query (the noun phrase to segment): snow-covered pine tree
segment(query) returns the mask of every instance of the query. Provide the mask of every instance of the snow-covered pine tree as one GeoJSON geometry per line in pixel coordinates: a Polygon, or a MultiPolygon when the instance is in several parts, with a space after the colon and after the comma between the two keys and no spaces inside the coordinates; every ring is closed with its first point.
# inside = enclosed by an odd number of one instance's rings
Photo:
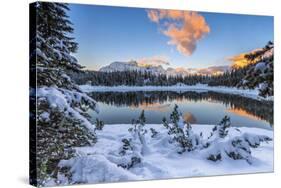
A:
{"type": "Polygon", "coordinates": [[[151,133],[151,137],[154,138],[158,135],[158,133],[154,128],[150,128],[151,133]]]}
{"type": "Polygon", "coordinates": [[[184,119],[181,117],[181,119],[185,124],[184,131],[186,136],[188,140],[191,144],[191,148],[189,148],[189,151],[194,150],[198,148],[200,148],[204,145],[201,144],[203,143],[202,141],[202,137],[201,133],[200,135],[194,133],[192,129],[192,126],[188,123],[190,122],[186,122],[182,120],[184,119]]]}
{"type": "Polygon", "coordinates": [[[100,120],[97,118],[96,117],[95,126],[95,130],[97,130],[101,131],[102,130],[104,126],[104,122],[100,120]]]}
{"type": "Polygon", "coordinates": [[[178,153],[182,153],[186,151],[191,151],[197,148],[201,143],[200,137],[197,135],[193,133],[192,128],[189,123],[184,121],[179,111],[178,110],[178,105],[175,105],[174,109],[170,116],[171,125],[168,124],[165,118],[163,118],[163,126],[168,129],[168,134],[172,136],[173,141],[174,141],[179,145],[179,149],[178,153]]]}
{"type": "Polygon", "coordinates": [[[167,117],[163,117],[162,121],[163,125],[166,129],[169,129],[169,125],[166,118],[167,117]]]}
{"type": "Polygon", "coordinates": [[[228,130],[231,125],[230,117],[226,116],[220,121],[219,125],[217,125],[213,128],[212,132],[213,130],[213,135],[220,137],[218,138],[223,138],[227,136],[228,132],[228,130]]]}
{"type": "Polygon", "coordinates": [[[254,89],[257,88],[259,89],[259,95],[263,97],[272,96],[273,96],[274,91],[273,80],[273,76],[274,70],[273,72],[274,54],[274,46],[273,42],[269,41],[267,45],[263,48],[255,51],[251,53],[245,55],[245,59],[246,58],[251,62],[247,69],[246,75],[244,77],[241,82],[237,85],[238,87],[254,89]]]}
{"type": "Polygon", "coordinates": [[[31,4],[31,15],[35,16],[36,24],[35,31],[31,31],[30,43],[34,48],[30,50],[30,70],[32,75],[36,75],[37,80],[36,85],[31,85],[31,99],[36,97],[36,125],[32,125],[31,129],[36,131],[36,145],[36,161],[31,161],[32,164],[36,163],[36,169],[31,178],[31,184],[38,186],[43,186],[49,181],[53,181],[59,184],[56,180],[57,173],[60,169],[57,166],[60,160],[69,158],[75,155],[73,147],[91,145],[96,142],[96,138],[93,125],[89,121],[89,117],[86,112],[90,108],[96,110],[96,102],[80,90],[65,73],[66,70],[79,71],[82,67],[78,64],[76,59],[72,54],[76,52],[78,45],[71,36],[73,29],[66,12],[69,10],[67,4],[43,2],[38,2],[31,4]]]}
{"type": "Polygon", "coordinates": [[[142,155],[148,152],[148,148],[146,142],[145,136],[147,132],[146,128],[145,130],[145,124],[146,120],[145,116],[144,111],[143,109],[138,119],[132,121],[133,127],[134,128],[130,128],[129,131],[133,136],[134,141],[139,143],[141,147],[141,153],[142,155]]]}
{"type": "MultiPolygon", "coordinates": [[[[229,131],[231,124],[230,118],[227,116],[225,116],[218,125],[215,126],[211,135],[207,140],[204,148],[207,155],[206,158],[212,161],[218,161],[228,157],[234,160],[244,160],[251,164],[252,162],[251,148],[255,148],[259,146],[261,142],[267,142],[273,140],[267,136],[262,135],[258,135],[245,133],[241,135],[233,137],[229,133],[229,131]]],[[[240,131],[237,128],[233,131],[240,131]]]]}
{"type": "Polygon", "coordinates": [[[122,139],[122,146],[120,149],[119,154],[123,157],[120,159],[121,158],[116,158],[112,159],[117,163],[117,165],[127,169],[129,169],[135,166],[136,164],[141,163],[142,159],[142,156],[149,152],[149,150],[147,146],[145,136],[147,132],[145,128],[145,124],[146,120],[144,112],[144,110],[142,110],[141,114],[137,120],[133,120],[132,123],[133,127],[128,130],[132,135],[132,138],[128,138],[122,139]]]}
{"type": "Polygon", "coordinates": [[[123,168],[129,169],[133,167],[137,164],[141,163],[141,156],[139,150],[138,152],[138,148],[135,144],[137,143],[130,139],[125,139],[127,138],[121,140],[123,144],[119,152],[119,153],[121,156],[121,160],[116,158],[115,159],[116,164],[117,162],[117,166],[121,166],[123,168]]]}

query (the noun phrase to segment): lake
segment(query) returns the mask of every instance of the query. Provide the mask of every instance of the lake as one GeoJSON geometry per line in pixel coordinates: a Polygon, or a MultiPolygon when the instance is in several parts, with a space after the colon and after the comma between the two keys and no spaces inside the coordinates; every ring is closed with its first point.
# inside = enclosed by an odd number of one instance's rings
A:
{"type": "Polygon", "coordinates": [[[163,91],[138,91],[136,92],[97,92],[89,93],[90,96],[98,102],[100,112],[98,114],[92,111],[90,112],[94,121],[97,118],[105,122],[105,124],[127,124],[132,122],[132,119],[136,119],[142,110],[145,110],[146,122],[149,124],[161,124],[163,117],[169,118],[175,104],[179,105],[179,109],[182,113],[184,119],[193,124],[218,124],[223,117],[227,114],[231,119],[232,125],[239,127],[254,127],[266,129],[272,129],[273,125],[273,101],[261,101],[237,95],[219,93],[211,91],[198,92],[192,91],[183,92],[163,91]]]}

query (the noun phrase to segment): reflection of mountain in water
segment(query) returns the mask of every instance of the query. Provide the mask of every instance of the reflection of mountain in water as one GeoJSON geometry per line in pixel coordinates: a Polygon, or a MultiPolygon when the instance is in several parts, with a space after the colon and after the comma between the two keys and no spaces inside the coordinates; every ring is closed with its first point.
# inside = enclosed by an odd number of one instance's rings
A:
{"type": "Polygon", "coordinates": [[[248,116],[252,116],[266,121],[273,125],[273,102],[269,101],[261,101],[236,95],[218,93],[209,91],[210,92],[198,92],[190,91],[179,93],[171,91],[151,91],[149,92],[99,92],[90,94],[96,101],[111,105],[118,106],[124,106],[139,107],[143,106],[152,108],[154,104],[160,107],[164,102],[181,101],[185,101],[200,102],[205,101],[218,102],[222,103],[229,108],[231,113],[242,113],[248,116]]]}

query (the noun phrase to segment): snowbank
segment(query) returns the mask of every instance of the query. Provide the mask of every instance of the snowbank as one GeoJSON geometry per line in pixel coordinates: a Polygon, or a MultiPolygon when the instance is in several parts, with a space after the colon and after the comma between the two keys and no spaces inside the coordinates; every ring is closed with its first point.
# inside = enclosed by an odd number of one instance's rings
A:
{"type": "Polygon", "coordinates": [[[235,87],[214,86],[214,87],[203,84],[192,85],[192,86],[181,84],[176,84],[178,85],[170,86],[111,86],[113,87],[107,86],[99,86],[81,85],[79,86],[82,91],[87,92],[120,92],[141,91],[169,91],[182,92],[189,91],[204,92],[211,91],[215,92],[231,94],[243,96],[250,98],[261,100],[273,100],[273,97],[264,98],[264,97],[259,96],[259,92],[258,89],[253,90],[247,89],[239,89],[235,87]]]}
{"type": "MultiPolygon", "coordinates": [[[[243,160],[236,160],[228,159],[214,162],[206,159],[205,153],[197,150],[186,152],[182,154],[178,154],[174,144],[169,142],[169,138],[167,135],[167,131],[161,124],[153,124],[145,125],[146,129],[154,128],[158,133],[155,137],[151,137],[152,133],[150,131],[145,135],[149,152],[141,156],[141,162],[130,169],[125,169],[117,165],[116,161],[124,160],[124,156],[120,156],[118,152],[122,144],[121,140],[130,136],[128,129],[133,125],[123,124],[118,124],[114,125],[106,125],[102,131],[97,131],[98,141],[96,145],[92,147],[77,148],[78,157],[67,161],[61,161],[60,166],[70,167],[73,174],[74,183],[84,182],[85,183],[111,182],[120,181],[145,180],[153,179],[174,178],[202,176],[222,175],[231,174],[251,173],[264,172],[273,172],[273,142],[265,143],[261,143],[261,147],[252,149],[252,163],[250,164],[243,160]]],[[[242,134],[251,134],[264,135],[273,138],[273,131],[256,128],[239,128],[239,131],[231,127],[229,130],[229,139],[242,134]]],[[[209,125],[194,125],[192,127],[194,132],[198,134],[202,133],[203,138],[209,137],[213,126],[209,125]]]]}

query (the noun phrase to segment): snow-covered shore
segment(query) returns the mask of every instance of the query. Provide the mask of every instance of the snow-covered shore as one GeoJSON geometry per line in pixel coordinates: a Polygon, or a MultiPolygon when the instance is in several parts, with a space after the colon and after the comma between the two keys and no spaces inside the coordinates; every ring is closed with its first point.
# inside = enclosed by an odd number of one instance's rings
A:
{"type": "MultiPolygon", "coordinates": [[[[159,133],[152,139],[150,130],[146,135],[147,148],[149,152],[142,156],[142,162],[131,169],[125,169],[116,165],[116,160],[125,160],[119,155],[118,151],[122,146],[122,139],[130,137],[128,130],[133,125],[125,124],[116,124],[114,125],[105,125],[102,131],[97,131],[98,141],[93,147],[87,147],[77,148],[79,157],[66,161],[61,161],[60,165],[65,166],[70,166],[73,174],[72,178],[77,182],[91,183],[123,181],[142,180],[186,177],[205,176],[264,172],[273,172],[273,142],[266,143],[262,143],[260,147],[252,149],[253,163],[249,164],[244,160],[239,160],[225,159],[221,161],[214,162],[206,159],[204,153],[199,151],[186,152],[182,154],[178,154],[175,149],[175,145],[169,142],[169,138],[167,135],[167,131],[161,124],[151,124],[145,125],[146,129],[154,128],[159,133]]],[[[229,129],[229,139],[241,134],[246,133],[261,135],[266,135],[273,139],[273,131],[255,128],[250,128],[242,127],[239,132],[234,128],[229,129]]],[[[213,127],[212,125],[194,125],[192,127],[193,131],[198,134],[202,132],[204,139],[208,137],[213,127]]],[[[64,182],[64,177],[60,177],[62,184],[67,184],[70,182],[64,182]]]]}
{"type": "Polygon", "coordinates": [[[183,92],[188,91],[205,92],[210,91],[222,93],[238,95],[242,96],[259,100],[273,100],[273,97],[271,97],[265,98],[258,95],[259,91],[256,89],[252,90],[248,89],[241,89],[233,87],[213,86],[209,86],[206,84],[198,84],[190,86],[188,85],[180,84],[176,84],[178,85],[170,86],[111,86],[113,87],[107,86],[101,86],[81,85],[79,86],[82,91],[87,92],[123,92],[144,91],[166,91],[183,92]]]}

